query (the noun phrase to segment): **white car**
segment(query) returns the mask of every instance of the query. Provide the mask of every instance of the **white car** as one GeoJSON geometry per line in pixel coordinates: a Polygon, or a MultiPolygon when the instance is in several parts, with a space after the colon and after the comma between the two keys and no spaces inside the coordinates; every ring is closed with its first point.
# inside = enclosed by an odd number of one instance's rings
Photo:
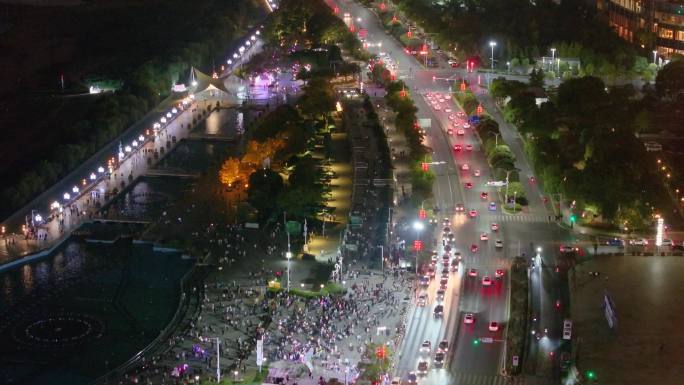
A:
{"type": "Polygon", "coordinates": [[[498,322],[495,321],[491,321],[489,324],[489,331],[494,332],[498,331],[499,327],[499,326],[498,322]]]}
{"type": "Polygon", "coordinates": [[[491,286],[492,282],[491,278],[488,276],[483,276],[482,281],[482,285],[485,286],[491,286]]]}
{"type": "Polygon", "coordinates": [[[503,241],[499,239],[497,239],[495,243],[495,247],[498,249],[503,248],[503,241]]]}
{"type": "Polygon", "coordinates": [[[474,170],[474,175],[475,177],[479,177],[481,175],[481,171],[479,169],[475,169],[477,170],[474,170]]]}
{"type": "Polygon", "coordinates": [[[444,112],[445,111],[446,113],[450,113],[453,111],[449,108],[445,108],[444,112]]]}
{"type": "Polygon", "coordinates": [[[421,344],[420,351],[421,352],[425,352],[429,353],[431,350],[431,341],[427,340],[426,340],[421,344]]]}
{"type": "Polygon", "coordinates": [[[471,168],[469,168],[469,164],[468,163],[464,163],[461,167],[461,168],[463,171],[467,171],[471,168]]]}
{"type": "Polygon", "coordinates": [[[480,236],[480,240],[483,241],[488,241],[488,235],[486,233],[482,233],[480,236]]]}
{"type": "Polygon", "coordinates": [[[467,324],[473,324],[474,322],[474,315],[471,313],[466,313],[464,317],[464,323],[467,324]]]}
{"type": "Polygon", "coordinates": [[[465,135],[465,131],[461,128],[460,127],[457,131],[457,135],[460,136],[461,136],[465,135]]]}
{"type": "Polygon", "coordinates": [[[673,246],[673,241],[670,239],[662,239],[661,247],[662,246],[673,246]]]}
{"type": "Polygon", "coordinates": [[[643,246],[648,245],[648,240],[647,240],[643,238],[638,238],[640,239],[636,239],[630,240],[630,244],[639,246],[643,246]]]}
{"type": "Polygon", "coordinates": [[[423,293],[418,298],[418,306],[422,307],[426,306],[428,301],[428,297],[427,294],[423,293]]]}

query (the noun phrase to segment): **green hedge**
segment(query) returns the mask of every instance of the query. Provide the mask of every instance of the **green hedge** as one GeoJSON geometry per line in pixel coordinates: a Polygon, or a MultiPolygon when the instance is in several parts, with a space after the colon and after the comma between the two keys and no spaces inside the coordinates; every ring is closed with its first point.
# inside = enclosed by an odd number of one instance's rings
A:
{"type": "Polygon", "coordinates": [[[527,265],[526,259],[519,256],[514,259],[510,274],[511,287],[510,296],[510,315],[506,340],[506,362],[505,366],[507,374],[519,374],[522,366],[522,361],[527,333],[528,307],[528,288],[527,265]],[[512,364],[513,355],[520,358],[519,364],[516,368],[512,364]]]}

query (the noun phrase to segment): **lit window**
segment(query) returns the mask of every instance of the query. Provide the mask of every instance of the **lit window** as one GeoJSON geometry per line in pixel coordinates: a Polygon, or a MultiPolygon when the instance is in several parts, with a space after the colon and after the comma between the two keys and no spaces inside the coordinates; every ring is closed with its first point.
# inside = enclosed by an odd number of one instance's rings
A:
{"type": "Polygon", "coordinates": [[[659,32],[659,37],[668,39],[672,39],[673,37],[673,30],[664,28],[661,28],[659,32]]]}

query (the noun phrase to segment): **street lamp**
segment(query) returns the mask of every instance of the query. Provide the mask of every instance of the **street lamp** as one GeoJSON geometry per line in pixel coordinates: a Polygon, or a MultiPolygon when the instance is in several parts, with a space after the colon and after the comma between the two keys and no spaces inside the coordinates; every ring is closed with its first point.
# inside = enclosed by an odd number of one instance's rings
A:
{"type": "Polygon", "coordinates": [[[292,257],[292,253],[289,251],[286,252],[287,266],[287,290],[289,293],[290,289],[290,261],[292,257]]]}
{"type": "MultiPolygon", "coordinates": [[[[420,232],[424,229],[424,225],[421,221],[416,221],[413,223],[413,227],[416,232],[416,240],[419,240],[419,236],[420,232]]],[[[418,250],[416,250],[415,266],[416,276],[418,273],[418,250]]]]}
{"type": "Polygon", "coordinates": [[[495,135],[495,148],[498,147],[498,138],[500,135],[500,131],[499,133],[491,132],[490,131],[490,135],[495,135]]]}
{"type": "Polygon", "coordinates": [[[380,249],[381,253],[380,258],[381,256],[381,271],[385,272],[384,271],[384,246],[382,245],[378,245],[378,246],[380,249]]]}
{"type": "Polygon", "coordinates": [[[555,59],[555,54],[556,48],[551,48],[550,51],[551,49],[552,57],[552,63],[555,59]]]}
{"type": "Polygon", "coordinates": [[[657,50],[654,50],[652,51],[653,55],[653,64],[656,64],[657,56],[657,50]]]}
{"type": "Polygon", "coordinates": [[[489,44],[489,45],[491,49],[491,69],[493,69],[494,61],[494,47],[498,44],[494,41],[490,41],[489,44]]]}
{"type": "Polygon", "coordinates": [[[508,73],[510,73],[511,69],[511,64],[509,60],[506,64],[508,69],[508,73]]]}

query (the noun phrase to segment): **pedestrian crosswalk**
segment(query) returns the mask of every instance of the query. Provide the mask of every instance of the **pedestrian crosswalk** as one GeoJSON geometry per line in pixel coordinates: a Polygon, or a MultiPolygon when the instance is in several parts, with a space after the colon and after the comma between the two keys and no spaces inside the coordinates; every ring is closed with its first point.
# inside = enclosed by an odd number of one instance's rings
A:
{"type": "Polygon", "coordinates": [[[520,222],[535,223],[533,222],[542,223],[549,223],[553,222],[554,217],[545,215],[523,214],[492,214],[488,215],[483,215],[493,222],[520,222]]]}
{"type": "Polygon", "coordinates": [[[482,374],[462,372],[452,372],[452,381],[450,381],[450,385],[552,385],[556,383],[550,378],[535,377],[533,376],[524,376],[506,377],[498,375],[482,374]]]}

